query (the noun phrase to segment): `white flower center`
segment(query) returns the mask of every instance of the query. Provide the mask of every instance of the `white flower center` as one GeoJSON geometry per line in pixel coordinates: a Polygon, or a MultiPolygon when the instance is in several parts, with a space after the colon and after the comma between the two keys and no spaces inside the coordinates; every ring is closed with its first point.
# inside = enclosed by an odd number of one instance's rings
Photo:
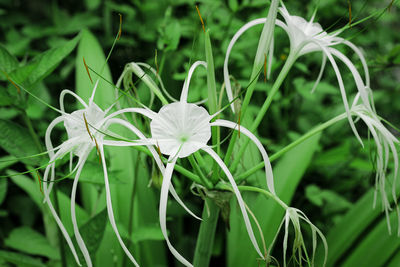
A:
{"type": "Polygon", "coordinates": [[[178,157],[182,158],[188,156],[203,147],[207,146],[207,143],[211,136],[210,116],[204,108],[191,103],[177,102],[163,106],[151,122],[150,126],[152,137],[156,142],[160,148],[161,153],[168,155],[171,155],[178,152],[178,157]]]}
{"type": "Polygon", "coordinates": [[[91,103],[86,109],[81,109],[65,115],[64,123],[69,139],[80,137],[76,147],[73,152],[76,156],[81,156],[88,146],[88,144],[95,145],[93,138],[99,141],[105,136],[96,130],[102,130],[103,120],[105,116],[105,112],[98,107],[95,103],[91,103]]]}

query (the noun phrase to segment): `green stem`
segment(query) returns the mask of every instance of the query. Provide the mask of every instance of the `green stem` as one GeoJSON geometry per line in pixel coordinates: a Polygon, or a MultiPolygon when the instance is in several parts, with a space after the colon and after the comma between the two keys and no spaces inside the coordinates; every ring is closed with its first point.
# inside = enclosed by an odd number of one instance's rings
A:
{"type": "Polygon", "coordinates": [[[220,208],[210,199],[206,198],[204,206],[202,215],[202,219],[196,245],[193,266],[198,267],[208,267],[209,265],[213,247],[216,228],[219,216],[220,208]]]}
{"type": "Polygon", "coordinates": [[[39,152],[43,151],[41,143],[33,127],[32,123],[25,110],[22,110],[22,116],[25,123],[28,128],[28,131],[32,138],[36,146],[37,147],[39,152]]]}
{"type": "MultiPolygon", "coordinates": [[[[289,55],[286,61],[271,90],[268,95],[268,96],[263,105],[259,111],[253,123],[249,129],[252,133],[255,131],[261,122],[264,116],[271,104],[275,96],[287,75],[297,58],[297,53],[292,51],[289,55]]],[[[241,147],[238,154],[231,165],[230,171],[235,172],[236,168],[237,168],[241,158],[246,149],[246,148],[249,143],[250,139],[248,139],[241,147]]],[[[230,140],[236,139],[236,135],[230,140]]],[[[232,143],[231,140],[230,147],[232,143]]]]}
{"type": "MultiPolygon", "coordinates": [[[[341,120],[345,119],[347,117],[346,113],[342,113],[326,122],[317,126],[302,136],[298,139],[286,146],[271,156],[270,157],[270,162],[272,162],[280,157],[291,149],[309,138],[341,120]]],[[[264,167],[265,165],[264,161],[263,161],[258,164],[252,168],[241,174],[237,176],[235,180],[238,183],[244,180],[248,177],[264,167]]]]}
{"type": "Polygon", "coordinates": [[[201,185],[202,183],[207,189],[211,189],[213,186],[213,185],[207,178],[204,174],[199,165],[196,161],[193,155],[190,155],[188,158],[190,163],[200,178],[201,182],[202,181],[201,185]]]}
{"type": "MultiPolygon", "coordinates": [[[[269,198],[273,200],[281,206],[285,210],[289,208],[287,204],[285,203],[277,196],[268,191],[261,188],[250,186],[238,186],[238,189],[241,191],[247,191],[260,193],[269,198]]],[[[233,192],[233,187],[232,189],[231,185],[223,183],[219,183],[221,184],[218,184],[217,188],[221,190],[227,190],[233,192]]]]}

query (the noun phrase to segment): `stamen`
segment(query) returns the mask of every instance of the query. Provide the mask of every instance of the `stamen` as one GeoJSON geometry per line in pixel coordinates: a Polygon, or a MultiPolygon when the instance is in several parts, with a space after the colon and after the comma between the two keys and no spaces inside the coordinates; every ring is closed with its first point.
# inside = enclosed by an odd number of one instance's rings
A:
{"type": "Polygon", "coordinates": [[[390,13],[392,5],[394,1],[395,0],[392,0],[388,7],[388,10],[390,13]]]}
{"type": "Polygon", "coordinates": [[[119,30],[117,40],[119,40],[121,36],[122,32],[122,16],[119,12],[118,16],[119,14],[120,21],[119,26],[119,30]]]}
{"type": "Polygon", "coordinates": [[[90,132],[88,124],[84,113],[83,112],[83,116],[86,129],[92,141],[93,141],[93,138],[91,133],[90,132]]]}
{"type": "Polygon", "coordinates": [[[42,185],[42,181],[41,183],[42,180],[40,176],[38,171],[36,170],[38,180],[39,184],[40,192],[43,194],[41,195],[45,194],[43,192],[42,185]]]}
{"type": "Polygon", "coordinates": [[[158,143],[158,141],[156,141],[157,151],[160,158],[162,161],[162,157],[160,147],[158,143]]]}
{"type": "Polygon", "coordinates": [[[93,137],[95,143],[96,149],[99,157],[99,161],[101,165],[102,164],[102,160],[99,148],[97,141],[95,137],[93,137]]]}
{"type": "Polygon", "coordinates": [[[205,27],[204,22],[201,15],[200,11],[198,7],[198,5],[195,6],[199,17],[202,25],[203,32],[205,33],[205,27]]]}
{"type": "Polygon", "coordinates": [[[266,83],[267,77],[267,56],[264,52],[264,83],[266,83]]]}
{"type": "Polygon", "coordinates": [[[1,70],[2,72],[6,77],[17,89],[18,94],[20,94],[21,93],[20,88],[16,85],[5,71],[1,70]]]}
{"type": "Polygon", "coordinates": [[[159,69],[157,61],[157,49],[155,49],[155,61],[156,71],[156,75],[160,74],[159,73],[159,69]]]}
{"type": "Polygon", "coordinates": [[[85,61],[85,59],[83,56],[83,62],[86,70],[88,74],[90,80],[93,85],[93,82],[90,74],[89,69],[85,61]]]}
{"type": "Polygon", "coordinates": [[[240,138],[240,130],[241,116],[241,111],[240,109],[238,116],[238,138],[240,138]]]}
{"type": "Polygon", "coordinates": [[[352,24],[352,12],[350,0],[346,1],[348,2],[349,10],[349,26],[352,27],[351,22],[352,24]]]}

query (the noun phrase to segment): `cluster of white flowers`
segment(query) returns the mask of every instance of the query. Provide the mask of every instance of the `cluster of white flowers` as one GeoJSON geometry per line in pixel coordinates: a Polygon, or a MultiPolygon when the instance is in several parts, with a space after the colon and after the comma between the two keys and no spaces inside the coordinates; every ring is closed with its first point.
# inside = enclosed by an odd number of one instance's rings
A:
{"type": "MultiPolygon", "coordinates": [[[[71,171],[76,172],[71,193],[71,215],[75,238],[88,266],[92,266],[90,255],[80,234],[75,214],[75,200],[79,177],[90,152],[96,149],[103,167],[108,216],[112,227],[123,249],[134,265],[139,266],[120,236],[114,217],[104,151],[104,146],[147,146],[163,176],[159,208],[159,220],[161,229],[171,253],[186,266],[193,266],[173,246],[168,237],[166,219],[168,197],[169,191],[177,201],[183,207],[193,216],[200,219],[190,211],[180,199],[173,187],[171,181],[174,169],[178,159],[185,158],[198,151],[203,151],[213,158],[225,174],[239,205],[249,237],[256,251],[261,257],[265,258],[259,247],[241,194],[232,174],[221,158],[208,143],[212,135],[211,127],[225,127],[238,131],[248,137],[257,147],[262,156],[265,166],[265,174],[268,190],[277,198],[274,187],[272,168],[265,148],[252,132],[235,122],[215,118],[218,113],[210,115],[204,107],[187,101],[191,77],[196,68],[200,66],[207,68],[207,62],[197,61],[190,68],[182,89],[180,100],[164,105],[157,113],[147,108],[129,108],[121,109],[109,114],[114,105],[103,111],[93,101],[97,83],[87,105],[77,94],[67,90],[62,91],[60,98],[60,116],[51,122],[46,132],[46,144],[50,159],[44,175],[44,191],[45,199],[71,250],[78,264],[80,264],[75,248],[67,232],[50,201],[50,194],[55,177],[55,160],[70,152],[71,158],[71,171]],[[127,113],[140,114],[150,120],[150,134],[143,133],[127,120],[116,117],[127,113]],[[63,122],[68,136],[67,140],[57,147],[53,147],[50,136],[54,126],[63,122]],[[117,139],[108,129],[115,123],[129,130],[137,136],[137,140],[117,139]],[[64,97],[67,94],[73,95],[84,108],[68,114],[64,109],[64,97]],[[157,150],[168,157],[165,166],[157,150]],[[74,155],[78,157],[77,165],[72,169],[72,159],[74,155]]],[[[352,117],[353,115],[363,120],[368,127],[376,143],[378,152],[376,184],[382,195],[385,209],[388,213],[390,205],[385,193],[385,176],[390,150],[393,155],[395,163],[395,176],[397,176],[398,159],[395,145],[398,141],[382,124],[375,112],[371,98],[368,68],[361,52],[354,44],[337,36],[340,32],[329,34],[323,30],[319,24],[313,22],[313,18],[309,22],[300,17],[290,15],[283,4],[279,10],[285,22],[278,20],[272,22],[285,30],[289,36],[291,49],[294,58],[316,51],[323,52],[322,67],[314,89],[320,80],[328,58],[336,74],[346,113],[353,131],[362,144],[352,117]],[[341,74],[333,56],[341,60],[349,69],[353,76],[357,86],[358,94],[353,106],[349,106],[341,74]],[[333,47],[339,44],[346,44],[360,57],[364,70],[365,82],[361,77],[353,63],[344,55],[333,47]],[[356,103],[361,98],[361,104],[356,103]]],[[[286,212],[283,222],[285,226],[284,257],[286,259],[286,252],[289,221],[294,225],[296,235],[300,235],[294,246],[301,248],[304,242],[301,234],[300,219],[312,227],[313,234],[318,233],[326,246],[324,237],[301,211],[286,206],[286,212]]],[[[238,38],[246,31],[255,25],[268,23],[267,19],[261,18],[245,24],[234,36],[227,50],[224,66],[224,75],[228,99],[232,103],[233,99],[228,70],[228,61],[231,50],[238,38]]],[[[142,63],[130,63],[131,69],[138,74],[149,87],[157,87],[156,83],[141,69],[142,63]]],[[[272,60],[273,41],[268,46],[269,52],[269,66],[272,60]]],[[[163,94],[158,90],[152,90],[158,95],[163,94]]],[[[396,191],[392,195],[396,199],[396,191]]]]}

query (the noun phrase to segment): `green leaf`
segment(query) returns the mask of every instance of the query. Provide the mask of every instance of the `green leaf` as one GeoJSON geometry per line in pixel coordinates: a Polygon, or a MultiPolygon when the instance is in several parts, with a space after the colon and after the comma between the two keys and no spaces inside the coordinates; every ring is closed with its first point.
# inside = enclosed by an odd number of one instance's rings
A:
{"type": "Polygon", "coordinates": [[[27,176],[23,175],[17,175],[16,176],[17,172],[10,170],[6,172],[9,175],[13,175],[9,177],[12,181],[24,191],[28,194],[28,195],[39,208],[43,208],[43,201],[42,203],[43,198],[40,191],[39,186],[36,182],[27,176]]]}
{"type": "MultiPolygon", "coordinates": [[[[95,255],[98,249],[103,238],[107,223],[108,219],[107,214],[107,210],[105,209],[99,213],[92,218],[79,229],[80,232],[90,255],[95,255]]],[[[79,249],[78,254],[80,262],[85,266],[85,260],[83,255],[79,249]]],[[[72,239],[73,241],[74,239],[75,247],[78,247],[74,236],[72,239]]]]}
{"type": "MultiPolygon", "coordinates": [[[[363,234],[381,214],[382,212],[380,208],[372,209],[372,204],[374,200],[374,189],[372,188],[359,200],[354,205],[341,220],[341,221],[330,230],[327,236],[327,240],[329,248],[329,252],[327,262],[327,267],[332,266],[336,266],[337,261],[350,250],[354,247],[353,243],[358,239],[363,238],[363,234]]],[[[323,259],[323,252],[321,248],[317,251],[316,260],[317,265],[322,263],[323,259]]],[[[386,233],[382,236],[389,238],[386,228],[386,233]]],[[[396,190],[399,192],[400,186],[398,183],[396,190]]],[[[391,195],[390,194],[390,190],[386,191],[391,195]]],[[[379,200],[377,205],[379,208],[379,200]]]]}
{"type": "Polygon", "coordinates": [[[19,267],[47,267],[41,261],[41,260],[31,257],[21,253],[17,253],[9,251],[4,250],[0,250],[0,259],[4,260],[6,263],[10,263],[14,264],[19,267]]]}
{"type": "Polygon", "coordinates": [[[51,246],[45,237],[41,234],[28,227],[22,227],[18,228],[15,228],[9,235],[5,240],[5,245],[10,248],[33,255],[45,256],[51,259],[59,259],[60,256],[57,249],[51,246]]]}
{"type": "MultiPolygon", "coordinates": [[[[276,193],[282,201],[289,205],[292,199],[296,189],[311,161],[313,155],[317,148],[321,134],[320,133],[311,137],[302,143],[293,148],[285,154],[274,168],[274,177],[276,193]]],[[[231,228],[228,234],[228,241],[227,245],[228,257],[228,266],[247,266],[251,267],[257,265],[257,258],[259,257],[251,243],[244,225],[242,216],[237,206],[235,197],[232,202],[230,222],[231,228]],[[247,240],[239,244],[238,240],[247,240]]],[[[263,230],[265,240],[267,247],[270,245],[278,229],[283,217],[284,211],[280,206],[271,200],[267,199],[262,195],[247,192],[242,194],[245,201],[255,215],[263,230]]],[[[252,229],[257,229],[255,225],[252,229]]]]}
{"type": "MultiPolygon", "coordinates": [[[[0,146],[7,152],[12,155],[16,157],[21,157],[38,154],[39,152],[31,137],[28,133],[26,129],[17,124],[13,122],[0,119],[0,146]]],[[[31,164],[39,164],[40,162],[38,157],[33,158],[25,159],[21,161],[31,164]]]]}
{"type": "Polygon", "coordinates": [[[14,56],[10,54],[6,48],[1,44],[0,45],[0,80],[6,80],[6,78],[2,71],[9,73],[18,67],[18,61],[14,56]]]}
{"type": "Polygon", "coordinates": [[[5,198],[7,193],[8,183],[6,178],[0,178],[0,205],[2,204],[5,198]]]}
{"type": "Polygon", "coordinates": [[[85,0],[85,4],[88,10],[93,10],[97,8],[98,8],[101,3],[101,0],[85,0]]]}
{"type": "MultiPolygon", "coordinates": [[[[386,217],[382,216],[383,217],[376,226],[364,234],[362,241],[354,246],[353,247],[353,251],[340,266],[346,267],[361,266],[385,266],[385,263],[389,260],[391,256],[398,253],[400,246],[400,240],[398,236],[394,235],[389,235],[387,230],[387,226],[386,217]]],[[[391,225],[393,226],[397,224],[397,215],[395,211],[391,213],[390,218],[391,225]]]]}
{"type": "Polygon", "coordinates": [[[20,68],[11,73],[11,77],[19,83],[25,82],[30,85],[34,84],[39,81],[43,79],[51,73],[61,62],[61,61],[71,53],[79,41],[80,35],[78,36],[58,47],[49,50],[41,54],[33,59],[33,60],[23,67],[20,68]]]}

